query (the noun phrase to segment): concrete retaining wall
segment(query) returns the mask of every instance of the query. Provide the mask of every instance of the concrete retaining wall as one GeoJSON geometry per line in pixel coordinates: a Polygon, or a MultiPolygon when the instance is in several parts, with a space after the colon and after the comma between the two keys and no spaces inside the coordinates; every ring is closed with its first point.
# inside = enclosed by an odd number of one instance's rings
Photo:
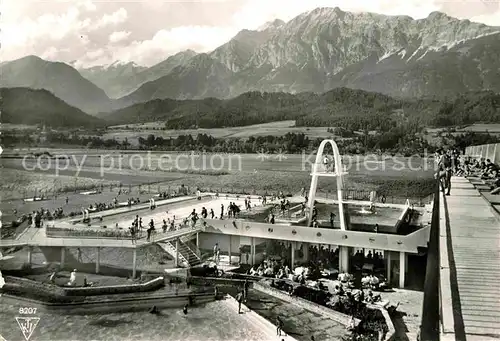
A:
{"type": "MultiPolygon", "coordinates": [[[[254,283],[253,288],[266,294],[270,295],[286,302],[294,304],[302,308],[315,313],[325,316],[330,319],[335,321],[345,326],[349,326],[351,321],[351,317],[342,313],[336,311],[328,308],[306,300],[299,297],[293,297],[285,293],[266,284],[262,283],[254,283]]],[[[358,324],[360,322],[357,318],[354,323],[358,324]]]]}
{"type": "Polygon", "coordinates": [[[4,292],[9,292],[18,293],[19,291],[36,296],[51,298],[55,301],[59,299],[65,300],[66,299],[61,297],[72,297],[79,296],[83,297],[88,296],[119,294],[152,291],[161,288],[164,284],[164,277],[159,277],[145,283],[139,284],[132,284],[112,286],[92,287],[67,288],[45,283],[37,282],[29,279],[9,276],[4,277],[6,283],[3,289],[4,292]]]}
{"type": "Polygon", "coordinates": [[[76,288],[63,288],[63,290],[67,296],[90,296],[101,295],[118,294],[140,292],[152,291],[160,288],[164,286],[164,277],[159,277],[145,283],[139,284],[131,284],[111,286],[92,287],[76,288]]]}
{"type": "Polygon", "coordinates": [[[154,304],[158,309],[169,308],[180,308],[189,303],[189,295],[193,298],[194,305],[204,304],[215,300],[214,293],[201,293],[197,294],[190,294],[168,295],[149,297],[142,297],[102,301],[98,302],[82,302],[54,303],[36,300],[23,297],[8,295],[4,295],[0,298],[0,302],[7,302],[18,305],[20,301],[28,303],[31,306],[39,308],[43,310],[67,314],[77,314],[112,313],[142,311],[149,310],[154,304]]]}

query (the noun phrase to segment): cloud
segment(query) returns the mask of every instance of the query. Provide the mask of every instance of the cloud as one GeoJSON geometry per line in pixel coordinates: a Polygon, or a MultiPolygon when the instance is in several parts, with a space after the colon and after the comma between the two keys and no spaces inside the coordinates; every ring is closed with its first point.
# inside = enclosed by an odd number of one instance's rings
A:
{"type": "Polygon", "coordinates": [[[84,10],[92,12],[97,10],[97,6],[90,0],[85,0],[81,1],[78,1],[77,6],[78,6],[84,9],[84,10]]]}
{"type": "MultiPolygon", "coordinates": [[[[127,12],[123,7],[111,13],[95,17],[99,12],[96,5],[91,1],[86,0],[72,3],[56,1],[52,2],[44,1],[48,8],[39,15],[27,15],[31,9],[36,13],[40,13],[40,8],[36,8],[37,2],[28,3],[9,1],[3,1],[0,8],[2,15],[2,29],[0,33],[0,40],[2,44],[1,54],[2,60],[11,60],[31,54],[36,54],[40,56],[45,56],[50,59],[57,59],[57,51],[66,51],[70,46],[73,51],[68,54],[76,53],[78,47],[93,48],[89,34],[93,32],[99,36],[101,30],[124,22],[127,18],[127,12]]],[[[76,55],[71,59],[78,59],[81,57],[76,55]]]]}
{"type": "Polygon", "coordinates": [[[500,11],[498,4],[455,0],[269,0],[213,0],[183,1],[149,0],[141,2],[123,2],[80,0],[69,1],[64,0],[25,1],[6,0],[0,2],[2,17],[2,30],[0,34],[2,60],[11,60],[30,54],[35,54],[55,60],[76,61],[75,65],[84,66],[112,63],[117,60],[126,62],[131,61],[148,66],[165,59],[170,55],[186,49],[192,49],[198,52],[209,52],[227,41],[242,29],[256,29],[264,23],[278,18],[287,21],[304,12],[320,7],[339,7],[343,10],[356,12],[365,11],[393,15],[408,15],[417,19],[425,17],[432,11],[440,10],[457,17],[464,18],[494,26],[500,26],[500,11]]]}
{"type": "Polygon", "coordinates": [[[116,25],[122,23],[126,21],[128,17],[128,14],[126,10],[122,7],[115,12],[111,14],[106,14],[97,22],[93,28],[94,30],[105,27],[109,25],[116,25]]]}
{"type": "MultiPolygon", "coordinates": [[[[162,61],[168,56],[187,49],[194,49],[200,52],[208,52],[228,41],[235,33],[234,29],[230,28],[221,28],[206,26],[185,26],[183,27],[178,27],[168,30],[159,30],[151,39],[140,41],[135,40],[125,46],[115,47],[117,46],[109,47],[106,54],[92,55],[87,54],[84,58],[83,64],[90,65],[108,64],[118,60],[125,62],[135,62],[141,65],[150,65],[162,61]]],[[[117,33],[121,34],[123,32],[114,32],[110,37],[117,33]]]]}
{"type": "Polygon", "coordinates": [[[59,51],[56,47],[52,46],[53,47],[49,47],[40,57],[47,60],[55,60],[57,56],[59,51]]]}
{"type": "Polygon", "coordinates": [[[472,17],[472,18],[469,20],[478,22],[483,23],[490,26],[500,26],[500,10],[497,10],[499,11],[489,14],[472,17]]]}
{"type": "Polygon", "coordinates": [[[103,56],[106,52],[103,48],[92,51],[88,51],[85,56],[92,60],[98,59],[99,58],[103,56]]]}
{"type": "Polygon", "coordinates": [[[88,26],[90,22],[86,20],[82,21],[78,20],[80,12],[77,7],[71,7],[66,12],[61,15],[44,14],[35,20],[27,18],[18,23],[5,23],[2,30],[2,44],[7,47],[16,46],[25,46],[40,38],[52,40],[59,40],[66,36],[69,32],[79,30],[88,26]]]}
{"type": "Polygon", "coordinates": [[[114,32],[109,36],[109,40],[111,43],[115,43],[120,42],[126,39],[130,36],[131,32],[129,31],[116,31],[118,32],[114,32]]]}

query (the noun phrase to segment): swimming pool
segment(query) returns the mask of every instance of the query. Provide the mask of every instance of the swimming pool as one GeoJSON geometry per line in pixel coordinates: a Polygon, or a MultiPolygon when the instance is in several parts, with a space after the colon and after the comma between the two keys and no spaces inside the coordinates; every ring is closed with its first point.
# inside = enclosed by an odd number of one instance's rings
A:
{"type": "MultiPolygon", "coordinates": [[[[163,220],[174,219],[178,223],[189,216],[194,209],[200,216],[203,206],[207,209],[210,219],[210,209],[213,209],[216,218],[220,217],[221,209],[221,205],[224,205],[224,215],[227,216],[227,210],[231,202],[236,203],[243,212],[245,210],[244,197],[236,198],[210,197],[206,197],[199,200],[194,199],[176,203],[158,206],[153,210],[147,208],[110,216],[104,218],[98,225],[105,225],[109,228],[129,228],[137,215],[142,218],[143,226],[146,227],[152,219],[154,221],[155,227],[159,227],[163,225],[163,220]]],[[[261,206],[261,202],[256,199],[252,199],[251,202],[252,207],[261,206]]]]}

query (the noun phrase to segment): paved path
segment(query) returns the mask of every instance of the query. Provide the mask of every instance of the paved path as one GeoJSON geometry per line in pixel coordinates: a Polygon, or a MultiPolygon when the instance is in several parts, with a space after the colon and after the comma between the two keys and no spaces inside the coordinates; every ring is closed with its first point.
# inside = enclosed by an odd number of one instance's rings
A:
{"type": "Polygon", "coordinates": [[[440,206],[441,290],[443,317],[443,331],[449,336],[454,335],[455,340],[477,340],[500,339],[500,291],[498,285],[500,281],[500,223],[497,215],[489,204],[466,178],[454,177],[452,181],[451,197],[442,195],[440,206]]]}

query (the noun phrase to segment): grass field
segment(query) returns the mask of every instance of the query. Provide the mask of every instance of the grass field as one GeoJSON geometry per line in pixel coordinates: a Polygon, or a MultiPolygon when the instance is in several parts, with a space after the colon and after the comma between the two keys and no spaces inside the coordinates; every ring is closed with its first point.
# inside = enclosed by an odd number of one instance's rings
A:
{"type": "Polygon", "coordinates": [[[500,124],[475,124],[471,125],[461,129],[457,129],[457,131],[464,132],[468,131],[473,132],[483,132],[496,133],[500,133],[500,124]]]}
{"type": "Polygon", "coordinates": [[[30,193],[27,197],[36,195],[40,196],[43,192],[46,197],[50,193],[54,193],[54,190],[61,193],[70,191],[91,189],[101,185],[117,184],[118,183],[104,179],[81,177],[67,176],[63,175],[47,174],[16,169],[0,168],[0,200],[8,200],[14,198],[24,198],[26,193],[30,193]]]}
{"type": "Polygon", "coordinates": [[[108,131],[102,138],[114,138],[120,141],[127,138],[130,143],[134,143],[138,137],[146,138],[150,133],[165,138],[175,138],[181,135],[191,135],[196,136],[199,134],[205,134],[210,135],[216,138],[243,138],[272,135],[275,136],[282,136],[288,133],[304,133],[310,138],[326,138],[333,135],[327,132],[328,127],[295,127],[295,121],[290,121],[282,121],[248,126],[207,129],[162,130],[164,127],[164,122],[153,122],[141,124],[134,124],[109,127],[108,131]]]}
{"type": "MultiPolygon", "coordinates": [[[[45,160],[42,165],[49,170],[27,172],[23,166],[22,159],[2,159],[5,174],[0,181],[2,195],[6,198],[15,198],[24,192],[45,191],[54,188],[71,190],[75,187],[86,188],[120,182],[125,186],[136,186],[142,184],[152,184],[153,188],[175,188],[183,184],[193,189],[197,187],[207,190],[212,190],[248,193],[266,191],[271,194],[280,191],[292,194],[309,187],[311,163],[315,161],[314,155],[263,155],[252,154],[230,155],[209,155],[192,157],[188,154],[180,153],[163,154],[159,153],[139,153],[122,155],[116,154],[110,156],[75,154],[68,155],[73,159],[67,167],[65,161],[60,163],[59,175],[57,177],[55,159],[45,160]],[[82,167],[78,174],[78,166],[82,167]]],[[[405,197],[424,197],[432,192],[430,185],[434,171],[432,161],[419,158],[393,158],[382,161],[375,161],[373,157],[356,156],[352,158],[344,157],[344,165],[349,174],[345,181],[345,187],[350,189],[377,190],[388,196],[405,197]]],[[[335,181],[330,178],[322,178],[317,189],[326,193],[336,190],[335,181]]],[[[68,151],[52,150],[53,154],[62,154],[68,151]]],[[[28,167],[36,166],[27,162],[28,167]]],[[[106,154],[110,151],[102,151],[106,154]]]]}

